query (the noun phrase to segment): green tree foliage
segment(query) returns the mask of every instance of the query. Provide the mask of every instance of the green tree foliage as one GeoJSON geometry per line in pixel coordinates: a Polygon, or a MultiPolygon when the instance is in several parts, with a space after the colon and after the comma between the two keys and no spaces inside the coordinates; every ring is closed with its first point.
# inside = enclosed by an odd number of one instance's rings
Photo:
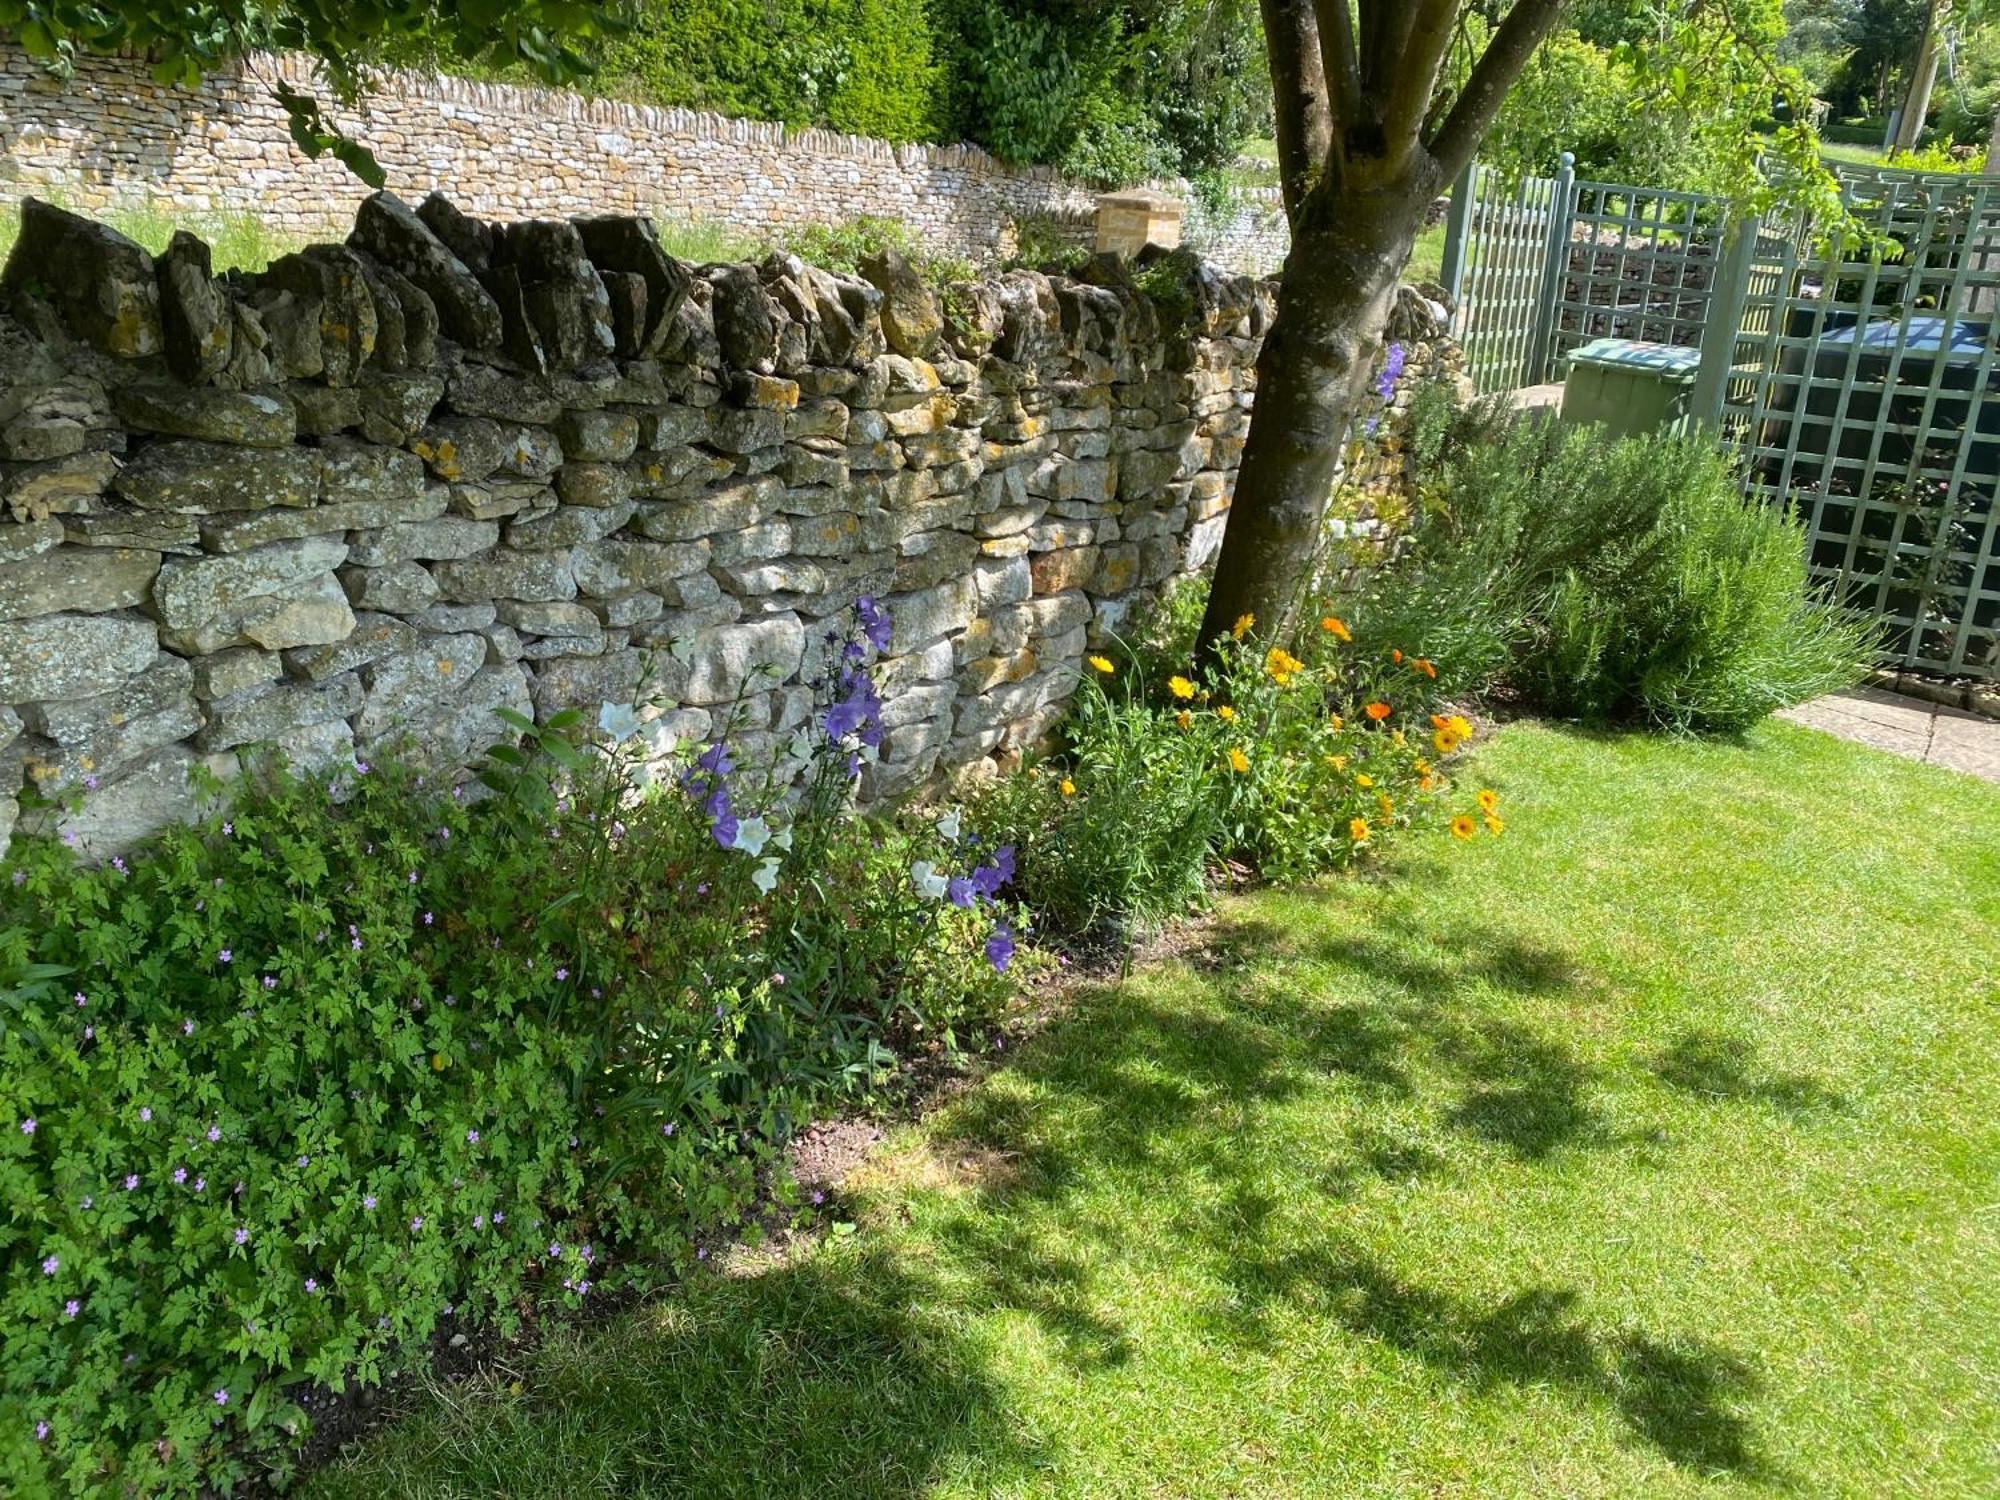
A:
{"type": "Polygon", "coordinates": [[[630,30],[608,45],[603,62],[605,77],[650,100],[802,125],[820,125],[897,140],[934,139],[943,123],[943,96],[931,15],[925,0],[645,0],[630,30]]]}

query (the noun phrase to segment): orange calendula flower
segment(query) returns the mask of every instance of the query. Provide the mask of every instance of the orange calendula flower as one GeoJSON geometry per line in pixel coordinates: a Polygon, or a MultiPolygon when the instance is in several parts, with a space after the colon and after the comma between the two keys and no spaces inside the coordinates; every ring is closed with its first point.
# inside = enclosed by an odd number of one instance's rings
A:
{"type": "Polygon", "coordinates": [[[1233,721],[1236,716],[1235,710],[1230,705],[1222,705],[1215,710],[1217,717],[1224,722],[1233,721]]]}
{"type": "Polygon", "coordinates": [[[1193,699],[1196,691],[1195,685],[1186,677],[1177,675],[1170,678],[1167,685],[1174,698],[1184,701],[1193,699]]]}
{"type": "Polygon", "coordinates": [[[1329,615],[1322,618],[1320,625],[1324,632],[1343,642],[1351,642],[1352,638],[1348,627],[1337,616],[1329,615]]]}
{"type": "Polygon", "coordinates": [[[1088,664],[1101,674],[1110,675],[1115,672],[1115,667],[1110,660],[1100,655],[1093,655],[1087,658],[1088,664]]]}
{"type": "Polygon", "coordinates": [[[1238,617],[1231,629],[1231,633],[1234,639],[1241,641],[1255,625],[1255,613],[1246,613],[1238,617]]]}
{"type": "Polygon", "coordinates": [[[1231,746],[1228,752],[1228,757],[1232,770],[1239,774],[1248,772],[1250,768],[1250,762],[1247,756],[1240,748],[1231,746]]]}
{"type": "Polygon", "coordinates": [[[1388,717],[1392,711],[1391,706],[1384,702],[1377,702],[1367,704],[1364,711],[1369,719],[1378,723],[1388,717]]]}
{"type": "Polygon", "coordinates": [[[1497,811],[1498,798],[1497,793],[1490,789],[1482,789],[1477,793],[1476,800],[1483,813],[1491,815],[1497,811]]]}
{"type": "Polygon", "coordinates": [[[1059,784],[1059,793],[1066,798],[1076,795],[1076,787],[1073,781],[1065,777],[1059,784]]]}
{"type": "Polygon", "coordinates": [[[1495,815],[1489,814],[1484,819],[1486,827],[1491,834],[1498,836],[1504,831],[1504,822],[1495,815]]]}
{"type": "Polygon", "coordinates": [[[1363,789],[1372,788],[1375,784],[1373,778],[1364,773],[1357,773],[1354,779],[1357,786],[1363,789]]]}
{"type": "Polygon", "coordinates": [[[1191,711],[1183,709],[1176,714],[1176,722],[1181,729],[1185,730],[1191,728],[1192,716],[1191,711]]]}
{"type": "Polygon", "coordinates": [[[1427,659],[1417,658],[1411,662],[1413,670],[1420,672],[1434,680],[1437,674],[1434,664],[1427,659]]]}
{"type": "Polygon", "coordinates": [[[1350,820],[1349,829],[1351,839],[1358,844],[1368,841],[1370,833],[1370,827],[1368,821],[1361,817],[1356,817],[1350,820]]]}
{"type": "Polygon", "coordinates": [[[1401,664],[1404,659],[1404,655],[1400,648],[1392,648],[1391,655],[1392,661],[1397,664],[1401,664]]]}
{"type": "Polygon", "coordinates": [[[1456,839],[1467,840],[1474,836],[1477,825],[1470,815],[1462,814],[1453,817],[1450,822],[1450,831],[1456,839]]]}
{"type": "Polygon", "coordinates": [[[1420,775],[1418,782],[1419,790],[1430,791],[1438,784],[1437,778],[1428,772],[1420,775]]]}

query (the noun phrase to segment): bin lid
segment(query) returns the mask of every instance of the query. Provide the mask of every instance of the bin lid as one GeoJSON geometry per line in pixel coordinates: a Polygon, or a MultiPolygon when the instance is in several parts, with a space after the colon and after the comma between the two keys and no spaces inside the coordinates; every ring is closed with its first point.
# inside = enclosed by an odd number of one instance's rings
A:
{"type": "Polygon", "coordinates": [[[1676,383],[1692,383],[1699,371],[1700,349],[1648,341],[1613,338],[1599,338],[1572,351],[1569,356],[1570,363],[1632,371],[1651,371],[1660,379],[1676,383]]]}
{"type": "MultiPolygon", "coordinates": [[[[1991,323],[1933,315],[1871,320],[1860,329],[1859,341],[1866,354],[1887,354],[1893,352],[1900,334],[1903,338],[1905,355],[1935,355],[1942,349],[1948,363],[1977,363],[1994,329],[1991,323]]],[[[1856,327],[1851,323],[1844,327],[1830,328],[1822,335],[1822,345],[1846,347],[1857,341],[1856,327]]]]}

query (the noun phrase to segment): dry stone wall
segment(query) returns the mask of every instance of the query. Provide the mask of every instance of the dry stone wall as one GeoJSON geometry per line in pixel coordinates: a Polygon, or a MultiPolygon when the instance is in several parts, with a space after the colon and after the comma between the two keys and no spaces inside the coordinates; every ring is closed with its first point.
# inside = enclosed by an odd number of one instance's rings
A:
{"type": "Polygon", "coordinates": [[[734,704],[744,753],[778,753],[807,713],[822,633],[862,593],[883,599],[895,623],[882,675],[888,736],[863,790],[879,797],[1033,741],[1063,708],[1088,642],[1168,581],[1203,565],[1218,542],[1251,409],[1254,357],[1271,311],[1270,288],[1175,252],[1139,291],[1128,263],[1100,256],[1067,279],[1020,270],[953,288],[945,303],[892,254],[845,278],[784,257],[693,270],[662,252],[648,220],[615,215],[491,225],[434,196],[414,209],[386,192],[364,200],[346,243],[312,246],[255,275],[213,276],[204,244],[183,232],[158,259],[104,226],[31,200],[0,284],[0,833],[16,821],[18,792],[84,795],[79,809],[38,808],[87,849],[108,852],[188,811],[192,768],[227,774],[247,748],[270,744],[309,768],[401,749],[441,768],[461,768],[500,732],[499,707],[539,716],[603,701],[663,700],[682,737],[708,736],[734,704]]]}
{"type": "MultiPolygon", "coordinates": [[[[375,152],[393,189],[411,200],[440,189],[478,217],[499,220],[615,212],[710,220],[762,238],[799,226],[876,215],[902,220],[933,250],[997,258],[1013,253],[1013,224],[1032,216],[1089,236],[1096,193],[1048,168],[1011,167],[975,147],[916,145],[532,88],[404,72],[387,75],[362,112],[334,110],[336,120],[375,152]]],[[[82,56],[67,85],[51,77],[21,50],[0,41],[0,203],[32,192],[89,211],[171,204],[179,219],[252,213],[283,235],[341,233],[367,189],[331,158],[309,161],[293,145],[267,80],[321,93],[307,58],[256,56],[187,89],[157,84],[141,60],[82,56]]],[[[1269,274],[1281,262],[1287,237],[1273,194],[1253,193],[1206,233],[1201,248],[1215,263],[1246,274],[1269,274]]],[[[1185,196],[1186,184],[1160,184],[1185,196]]]]}

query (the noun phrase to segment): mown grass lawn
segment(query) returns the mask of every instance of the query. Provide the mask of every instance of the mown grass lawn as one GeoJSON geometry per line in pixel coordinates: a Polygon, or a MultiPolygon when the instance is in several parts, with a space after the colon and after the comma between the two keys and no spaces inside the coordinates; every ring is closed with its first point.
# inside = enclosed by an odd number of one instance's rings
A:
{"type": "Polygon", "coordinates": [[[590,1332],[558,1334],[523,1368],[444,1393],[309,1487],[319,1497],[399,1495],[1967,1496],[2000,1494],[2000,789],[1774,723],[1731,745],[1511,727],[1480,756],[1510,822],[1503,839],[1414,841],[1374,875],[1224,902],[1206,945],[1100,992],[949,1109],[898,1134],[840,1210],[858,1229],[763,1269],[700,1278],[676,1296],[590,1332]]]}

